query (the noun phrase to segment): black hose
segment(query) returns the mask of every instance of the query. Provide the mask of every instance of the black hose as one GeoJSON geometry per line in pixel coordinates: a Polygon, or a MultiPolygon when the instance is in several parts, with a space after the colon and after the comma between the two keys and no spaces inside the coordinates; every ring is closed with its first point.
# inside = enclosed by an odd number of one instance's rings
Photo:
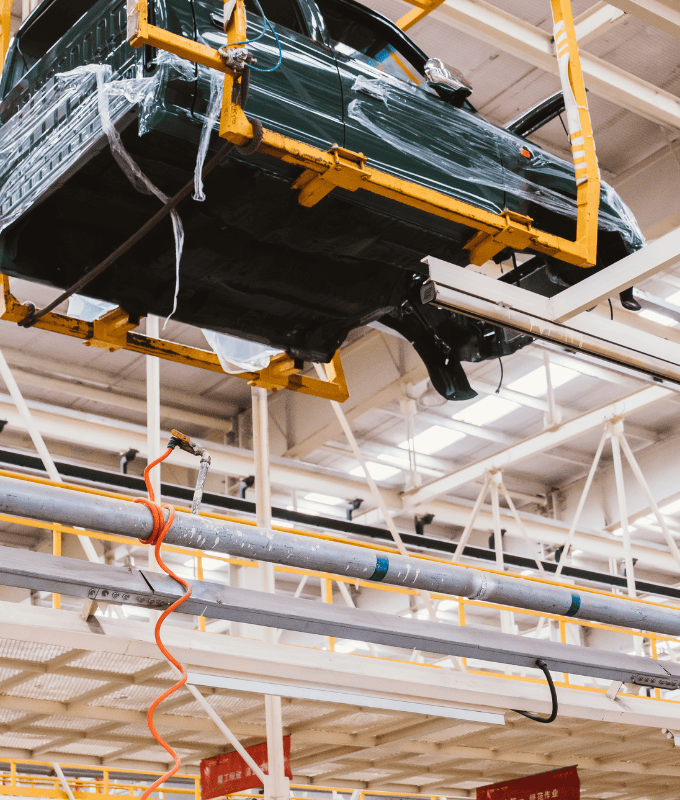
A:
{"type": "Polygon", "coordinates": [[[552,704],[552,711],[549,717],[541,717],[522,710],[510,709],[527,718],[540,723],[548,724],[554,722],[557,717],[558,711],[558,701],[556,689],[551,675],[546,662],[541,659],[537,659],[535,663],[544,673],[550,689],[552,704]]]}

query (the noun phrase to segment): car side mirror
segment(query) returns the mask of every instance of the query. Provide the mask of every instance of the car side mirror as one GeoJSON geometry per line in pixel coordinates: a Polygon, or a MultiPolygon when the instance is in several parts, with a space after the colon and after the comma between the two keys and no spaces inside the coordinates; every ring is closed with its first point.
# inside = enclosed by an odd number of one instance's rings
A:
{"type": "Polygon", "coordinates": [[[472,92],[472,87],[462,73],[455,68],[448,65],[439,58],[431,58],[426,62],[424,70],[428,85],[434,88],[442,98],[453,101],[455,105],[461,106],[463,102],[472,92]]]}

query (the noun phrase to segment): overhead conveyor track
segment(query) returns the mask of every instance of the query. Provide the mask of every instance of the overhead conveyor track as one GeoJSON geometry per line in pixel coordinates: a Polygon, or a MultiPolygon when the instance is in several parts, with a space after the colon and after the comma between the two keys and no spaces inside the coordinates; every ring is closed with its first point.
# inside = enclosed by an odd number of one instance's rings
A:
{"type": "MultiPolygon", "coordinates": [[[[244,589],[203,581],[191,581],[192,594],[177,613],[204,616],[305,633],[364,641],[389,646],[527,667],[535,666],[537,658],[545,661],[551,671],[564,672],[645,686],[669,689],[680,689],[680,665],[603,650],[415,619],[244,589]]],[[[167,608],[183,595],[177,582],[166,575],[110,565],[86,564],[78,560],[39,553],[30,554],[11,548],[0,547],[0,584],[60,593],[96,602],[114,603],[158,610],[167,608]]],[[[192,683],[200,683],[200,677],[191,676],[192,683]]],[[[676,631],[680,631],[680,618],[678,614],[676,631]]],[[[440,713],[433,707],[430,714],[440,713]]]]}

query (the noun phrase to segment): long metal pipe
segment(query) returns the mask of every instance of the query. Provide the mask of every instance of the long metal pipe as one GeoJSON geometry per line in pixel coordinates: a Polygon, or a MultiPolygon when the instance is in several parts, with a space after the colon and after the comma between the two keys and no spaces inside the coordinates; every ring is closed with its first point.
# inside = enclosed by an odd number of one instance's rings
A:
{"type": "MultiPolygon", "coordinates": [[[[615,598],[580,589],[554,586],[519,577],[504,576],[455,565],[405,557],[400,555],[183,513],[178,513],[166,537],[169,544],[351,577],[500,604],[674,636],[680,635],[680,612],[622,598],[615,598]]],[[[112,534],[144,539],[152,533],[152,519],[149,510],[143,505],[0,476],[0,513],[91,529],[112,534]]]]}

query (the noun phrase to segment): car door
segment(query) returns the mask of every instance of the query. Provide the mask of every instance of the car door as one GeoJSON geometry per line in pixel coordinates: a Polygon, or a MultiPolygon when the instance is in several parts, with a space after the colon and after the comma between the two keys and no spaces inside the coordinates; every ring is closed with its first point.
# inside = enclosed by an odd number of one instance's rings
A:
{"type": "MultiPolygon", "coordinates": [[[[296,0],[258,0],[276,35],[268,27],[263,34],[263,19],[254,0],[246,0],[248,47],[256,59],[255,69],[251,72],[250,90],[247,108],[248,114],[261,120],[266,127],[325,150],[343,139],[343,114],[340,83],[334,54],[322,41],[319,24],[307,5],[296,0]]],[[[223,31],[223,0],[192,0],[195,9],[198,38],[217,49],[228,41],[223,31]]],[[[208,91],[206,70],[199,96],[205,101],[208,91]]]]}
{"type": "Polygon", "coordinates": [[[504,175],[495,138],[496,129],[469,107],[458,108],[441,98],[428,86],[422,73],[425,57],[396,27],[370,9],[340,0],[317,0],[337,59],[342,84],[345,128],[345,148],[364,153],[372,166],[458,198],[490,211],[500,213],[504,207],[504,175]]]}

